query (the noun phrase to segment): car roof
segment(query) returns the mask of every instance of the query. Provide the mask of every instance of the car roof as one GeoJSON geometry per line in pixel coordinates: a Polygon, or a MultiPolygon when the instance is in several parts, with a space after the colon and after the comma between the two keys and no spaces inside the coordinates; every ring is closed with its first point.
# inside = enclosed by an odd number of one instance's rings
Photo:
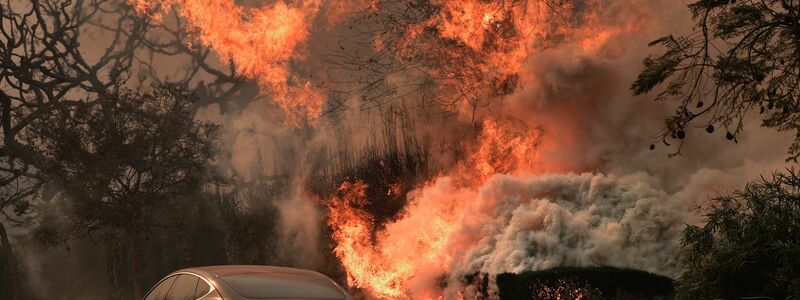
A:
{"type": "Polygon", "coordinates": [[[213,282],[221,282],[226,286],[217,286],[225,292],[232,291],[245,298],[273,299],[278,298],[291,298],[344,299],[346,294],[343,288],[326,276],[315,271],[284,267],[253,265],[224,265],[220,266],[211,266],[187,268],[176,271],[171,274],[188,273],[193,273],[213,282]],[[256,285],[248,285],[248,281],[254,278],[272,278],[269,280],[260,282],[256,285]]]}
{"type": "Polygon", "coordinates": [[[298,275],[319,276],[325,276],[317,272],[308,270],[294,268],[273,266],[253,265],[220,265],[218,266],[208,266],[187,268],[176,271],[175,273],[184,272],[189,272],[196,273],[199,275],[206,275],[210,278],[208,279],[227,275],[255,273],[274,274],[283,274],[290,273],[298,275]]]}

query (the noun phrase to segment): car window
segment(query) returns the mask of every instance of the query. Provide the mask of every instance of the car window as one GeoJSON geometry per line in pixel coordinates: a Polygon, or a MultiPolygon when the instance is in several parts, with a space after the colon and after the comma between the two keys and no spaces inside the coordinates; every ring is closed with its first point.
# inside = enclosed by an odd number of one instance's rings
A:
{"type": "Polygon", "coordinates": [[[186,274],[182,274],[177,277],[174,284],[172,288],[169,293],[168,300],[194,300],[195,292],[199,278],[193,275],[186,274]]]}
{"type": "Polygon", "coordinates": [[[268,273],[248,273],[226,275],[219,277],[237,293],[245,298],[256,299],[344,299],[345,297],[341,289],[337,286],[329,279],[320,274],[297,274],[289,272],[272,272],[268,273]]]}
{"type": "Polygon", "coordinates": [[[195,295],[195,299],[199,298],[203,296],[209,292],[210,288],[210,286],[203,280],[198,280],[197,286],[196,287],[194,297],[195,295]]]}
{"type": "Polygon", "coordinates": [[[175,280],[176,276],[172,276],[163,280],[154,288],[152,290],[147,296],[144,300],[162,300],[166,299],[166,297],[175,280]]]}

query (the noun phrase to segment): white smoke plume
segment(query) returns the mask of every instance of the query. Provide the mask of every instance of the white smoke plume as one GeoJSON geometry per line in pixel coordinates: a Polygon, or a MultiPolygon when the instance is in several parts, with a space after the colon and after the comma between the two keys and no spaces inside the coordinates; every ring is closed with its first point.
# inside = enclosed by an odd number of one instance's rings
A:
{"type": "MultiPolygon", "coordinates": [[[[409,204],[395,222],[390,223],[376,235],[395,239],[384,243],[403,246],[419,239],[422,231],[443,212],[451,212],[453,203],[465,203],[451,235],[443,237],[443,252],[452,257],[447,263],[418,265],[414,276],[405,287],[411,295],[425,295],[446,275],[448,283],[443,295],[449,300],[461,290],[464,276],[478,272],[493,274],[545,269],[558,266],[584,266],[607,265],[641,269],[675,278],[680,274],[679,241],[684,224],[702,221],[693,207],[718,193],[726,193],[761,175],[786,167],[784,160],[788,137],[760,127],[759,119],[749,120],[735,145],[718,135],[707,135],[701,129],[690,131],[681,156],[666,158],[673,149],[659,144],[654,152],[646,149],[672,110],[671,103],[656,103],[651,96],[633,97],[628,89],[641,67],[642,58],[658,49],[647,48],[647,42],[664,35],[690,32],[692,23],[685,1],[598,0],[577,2],[595,3],[596,17],[610,28],[623,28],[607,34],[607,39],[592,42],[587,48],[578,41],[557,42],[528,56],[522,88],[480,114],[493,117],[512,118],[532,127],[543,127],[547,143],[542,145],[540,159],[560,167],[555,173],[543,175],[497,175],[483,185],[469,188],[455,184],[449,175],[422,185],[407,195],[409,204]]],[[[386,126],[441,142],[434,144],[443,148],[469,130],[468,115],[449,120],[417,118],[415,128],[382,123],[382,111],[365,109],[355,102],[335,120],[321,119],[315,128],[286,128],[275,105],[262,97],[234,95],[224,110],[216,104],[198,109],[197,119],[211,120],[223,126],[224,152],[220,155],[219,168],[248,184],[257,184],[266,177],[284,176],[290,179],[290,189],[270,201],[278,209],[281,252],[293,266],[315,268],[328,248],[319,241],[325,229],[323,206],[306,193],[302,180],[312,177],[312,167],[328,157],[353,158],[367,147],[382,144],[380,133],[386,126]]],[[[309,33],[307,62],[297,62],[297,70],[317,69],[323,49],[338,48],[338,39],[345,27],[309,33]]],[[[449,151],[432,151],[433,157],[440,166],[455,166],[449,151]]],[[[176,66],[166,64],[157,68],[165,73],[176,66]]]]}
{"type": "MultiPolygon", "coordinates": [[[[544,139],[538,159],[559,167],[544,175],[498,175],[481,186],[466,188],[452,181],[451,173],[408,194],[409,204],[399,219],[377,232],[376,250],[368,256],[371,260],[383,253],[399,263],[386,263],[386,269],[400,272],[378,271],[371,274],[378,277],[399,273],[407,267],[415,270],[404,286],[411,298],[431,296],[430,291],[439,285],[442,275],[448,278],[445,299],[461,297],[464,277],[479,272],[487,274],[512,273],[563,266],[591,266],[604,265],[635,268],[675,278],[680,275],[681,232],[686,224],[698,224],[703,221],[696,207],[715,195],[728,193],[761,176],[786,167],[785,152],[792,137],[761,128],[758,118],[749,119],[739,143],[727,142],[723,132],[709,135],[700,128],[690,131],[679,156],[667,157],[677,149],[675,140],[670,148],[651,139],[674,109],[671,103],[654,101],[653,96],[632,97],[629,87],[641,68],[641,59],[661,49],[646,47],[649,41],[668,34],[690,33],[692,21],[685,2],[673,1],[595,1],[601,23],[620,30],[610,33],[606,39],[586,48],[580,41],[557,44],[529,56],[523,88],[483,114],[492,117],[509,117],[544,130],[544,139]],[[446,243],[441,250],[431,251],[436,259],[418,259],[425,254],[413,245],[432,241],[446,243]],[[457,224],[454,230],[440,230],[438,222],[457,224]],[[430,232],[447,232],[445,236],[429,237],[430,232]],[[655,152],[648,149],[650,143],[657,143],[655,152]],[[458,203],[466,203],[461,212],[458,203]],[[448,215],[460,216],[453,221],[448,215]]],[[[356,286],[369,287],[365,283],[356,278],[356,286]]],[[[490,291],[496,293],[496,287],[490,284],[490,291]]]]}
{"type": "MultiPolygon", "coordinates": [[[[421,266],[407,287],[414,293],[427,291],[445,273],[451,284],[448,296],[453,296],[463,276],[477,272],[493,274],[544,269],[559,266],[584,266],[607,265],[641,269],[675,278],[679,275],[680,233],[686,223],[700,223],[700,218],[692,208],[718,193],[726,193],[759,176],[785,166],[783,159],[788,139],[783,135],[760,128],[759,120],[750,120],[736,145],[717,135],[707,135],[701,130],[691,131],[681,156],[666,158],[674,149],[659,144],[654,152],[647,149],[664,118],[672,112],[671,104],[655,102],[651,96],[633,97],[628,88],[640,69],[641,59],[656,49],[646,47],[650,40],[671,33],[685,33],[691,31],[691,20],[685,3],[674,1],[598,1],[596,14],[609,28],[624,28],[587,48],[578,41],[559,43],[528,56],[526,80],[521,90],[505,99],[485,115],[518,119],[532,127],[543,126],[547,143],[542,146],[542,159],[560,166],[555,174],[522,176],[500,175],[482,186],[468,190],[453,185],[444,177],[409,194],[410,203],[397,222],[389,224],[378,235],[397,239],[396,243],[414,241],[415,228],[436,217],[437,209],[450,202],[469,203],[467,212],[447,241],[445,252],[457,256],[449,266],[421,266]]],[[[272,156],[271,164],[290,162],[293,176],[304,177],[322,149],[340,153],[356,153],[370,144],[378,144],[373,132],[380,131],[379,112],[366,110],[356,105],[348,108],[339,122],[329,126],[325,124],[305,132],[287,130],[269,113],[259,113],[262,104],[253,104],[247,109],[228,113],[228,124],[258,132],[262,138],[238,135],[230,148],[234,170],[246,177],[259,151],[272,156]]],[[[318,204],[296,190],[279,205],[286,237],[319,237],[320,222],[311,218],[298,219],[298,215],[317,215],[318,204]]],[[[443,140],[459,135],[466,129],[458,126],[442,127],[438,124],[424,133],[443,140]]],[[[300,258],[322,250],[318,242],[288,242],[300,258]]],[[[435,159],[450,161],[450,157],[442,156],[435,159]]],[[[458,120],[461,125],[470,120],[458,120]]]]}
{"type": "Polygon", "coordinates": [[[686,219],[687,205],[681,198],[652,187],[649,176],[640,174],[618,177],[607,175],[585,173],[533,176],[529,177],[497,176],[480,190],[475,199],[469,202],[468,216],[453,234],[458,244],[452,245],[460,255],[450,270],[450,280],[454,283],[468,275],[478,272],[486,274],[515,273],[564,266],[610,266],[634,268],[673,277],[679,274],[678,258],[680,233],[686,219]]]}

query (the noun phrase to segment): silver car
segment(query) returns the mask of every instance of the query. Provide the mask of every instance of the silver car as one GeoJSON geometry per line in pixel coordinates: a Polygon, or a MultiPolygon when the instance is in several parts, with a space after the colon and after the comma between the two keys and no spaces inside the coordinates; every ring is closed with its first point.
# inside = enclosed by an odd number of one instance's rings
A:
{"type": "Polygon", "coordinates": [[[348,300],[352,299],[343,288],[325,275],[312,271],[292,268],[265,266],[237,265],[229,266],[216,266],[189,268],[176,271],[166,276],[151,289],[146,296],[144,300],[228,300],[251,299],[304,299],[327,300],[348,300]]]}

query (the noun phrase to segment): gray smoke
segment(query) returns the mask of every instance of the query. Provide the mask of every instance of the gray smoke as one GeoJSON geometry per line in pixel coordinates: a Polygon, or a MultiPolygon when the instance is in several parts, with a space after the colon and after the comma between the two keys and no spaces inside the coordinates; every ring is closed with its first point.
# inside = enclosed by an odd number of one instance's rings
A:
{"type": "Polygon", "coordinates": [[[686,4],[680,1],[602,1],[600,15],[611,24],[637,23],[641,28],[632,32],[615,35],[594,55],[583,52],[574,44],[559,45],[530,56],[528,71],[533,80],[507,102],[503,113],[545,128],[546,138],[554,139],[559,146],[544,150],[545,159],[554,160],[584,174],[561,174],[525,177],[498,176],[481,188],[473,208],[482,218],[465,222],[458,234],[470,236],[475,243],[453,267],[450,279],[454,285],[460,277],[478,272],[493,274],[539,270],[560,266],[586,266],[607,265],[640,269],[675,278],[680,275],[680,234],[685,224],[698,224],[703,221],[694,208],[715,195],[728,193],[761,176],[786,167],[785,152],[792,137],[759,127],[761,121],[755,116],[747,120],[744,133],[736,144],[724,139],[724,131],[709,135],[700,128],[690,130],[680,156],[666,157],[678,149],[674,140],[671,148],[652,140],[674,108],[672,103],[654,101],[653,96],[633,97],[628,89],[641,67],[641,58],[662,49],[645,47],[648,41],[667,34],[689,33],[691,21],[686,4]],[[655,152],[648,149],[649,143],[657,143],[655,152]]]}
{"type": "MultiPolygon", "coordinates": [[[[529,177],[497,176],[482,188],[471,204],[470,220],[463,223],[455,234],[458,240],[473,242],[453,266],[449,279],[454,283],[467,275],[479,272],[486,274],[515,273],[564,266],[610,266],[634,268],[673,277],[680,274],[678,257],[680,233],[687,218],[688,208],[684,198],[652,187],[652,178],[645,174],[636,174],[619,177],[607,175],[586,173],[533,176],[529,177]]],[[[489,293],[497,293],[491,285],[489,293]]]]}
{"type": "MultiPolygon", "coordinates": [[[[528,59],[524,87],[483,114],[520,120],[532,127],[541,126],[554,146],[543,150],[541,159],[552,161],[575,173],[529,176],[498,175],[474,193],[454,193],[469,198],[472,219],[461,221],[449,246],[459,255],[449,270],[432,270],[430,277],[425,269],[411,288],[426,288],[443,271],[447,272],[451,284],[446,295],[452,297],[461,277],[478,271],[492,274],[544,269],[557,266],[583,266],[606,265],[637,268],[672,277],[679,275],[680,233],[685,223],[701,223],[701,218],[691,208],[718,193],[727,193],[766,173],[785,167],[785,150],[791,140],[787,136],[761,128],[758,118],[749,119],[737,145],[724,139],[724,130],[709,136],[702,129],[690,130],[680,156],[666,158],[677,149],[659,144],[654,152],[647,149],[674,107],[672,103],[655,102],[652,96],[632,97],[628,87],[638,73],[644,56],[660,49],[646,47],[649,41],[670,33],[681,34],[691,31],[691,20],[685,1],[597,0],[598,16],[606,25],[636,29],[613,34],[594,54],[585,52],[568,40],[534,52],[528,59]]],[[[223,126],[224,149],[218,164],[220,169],[248,184],[258,184],[267,178],[286,177],[290,188],[273,199],[262,199],[278,208],[282,254],[295,266],[314,268],[322,258],[319,254],[330,250],[319,240],[324,226],[322,208],[305,190],[303,180],[312,176],[313,167],[328,158],[344,159],[382,141],[379,133],[388,126],[446,144],[464,133],[469,120],[446,120],[417,119],[418,126],[410,129],[383,123],[381,111],[352,105],[334,120],[324,120],[314,128],[289,128],[284,125],[276,108],[266,99],[245,94],[232,96],[223,109],[216,103],[198,110],[197,119],[213,121],[223,126]]],[[[309,61],[298,69],[315,69],[324,49],[335,48],[343,27],[314,34],[309,46],[309,61]]],[[[70,254],[60,252],[40,261],[30,257],[31,274],[39,274],[56,259],[70,254]]],[[[162,74],[177,73],[175,63],[157,64],[162,74]]],[[[453,165],[452,156],[433,155],[441,166],[453,165]]],[[[419,190],[447,188],[441,192],[447,196],[456,187],[437,185],[419,190]]],[[[172,61],[161,56],[156,62],[172,61]]]]}
{"type": "MultiPolygon", "coordinates": [[[[688,33],[691,29],[690,14],[684,3],[677,1],[618,1],[602,0],[594,6],[604,26],[628,29],[615,33],[594,52],[585,52],[575,42],[566,40],[535,52],[528,58],[524,87],[484,115],[510,117],[545,129],[545,137],[556,145],[543,150],[541,159],[552,161],[580,174],[560,174],[526,177],[499,176],[480,189],[480,195],[474,200],[483,218],[464,223],[460,234],[471,235],[475,245],[464,247],[463,261],[452,268],[451,279],[478,271],[492,274],[544,269],[557,266],[581,266],[608,265],[637,268],[672,277],[681,274],[678,262],[680,233],[685,223],[699,223],[701,219],[692,208],[718,193],[729,192],[760,176],[785,166],[784,155],[789,139],[784,135],[760,128],[760,120],[749,119],[737,145],[724,139],[724,131],[710,136],[700,129],[690,131],[680,156],[668,158],[678,147],[659,144],[654,152],[647,149],[652,140],[674,108],[672,102],[655,102],[652,96],[633,97],[628,88],[640,69],[642,58],[660,49],[647,47],[648,42],[663,35],[688,33]]],[[[380,112],[353,105],[335,122],[321,124],[307,131],[287,130],[263,102],[252,102],[243,110],[226,112],[222,117],[229,129],[231,164],[236,173],[249,179],[256,160],[271,168],[280,163],[287,164],[293,178],[305,178],[323,149],[335,153],[356,153],[369,145],[380,144],[374,133],[381,130],[380,112]],[[239,134],[244,129],[258,134],[239,134]]],[[[283,227],[291,248],[302,257],[322,250],[315,241],[322,224],[317,220],[296,217],[303,214],[318,215],[320,207],[296,185],[279,204],[283,227]]],[[[437,127],[421,133],[443,140],[462,134],[464,127],[437,127]]],[[[321,40],[319,45],[312,42],[311,48],[323,48],[327,41],[321,40]]],[[[444,161],[450,157],[435,157],[444,161]]]]}

